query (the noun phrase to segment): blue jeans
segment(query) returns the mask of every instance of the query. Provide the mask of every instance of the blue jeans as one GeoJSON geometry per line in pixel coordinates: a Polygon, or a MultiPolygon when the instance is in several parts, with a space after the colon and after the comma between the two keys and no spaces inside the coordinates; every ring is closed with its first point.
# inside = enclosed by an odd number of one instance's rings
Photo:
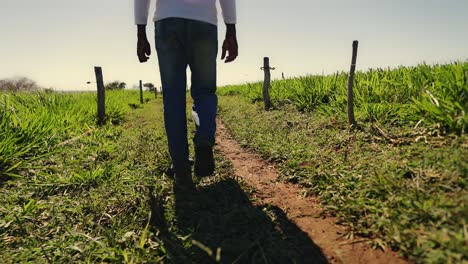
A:
{"type": "Polygon", "coordinates": [[[158,58],[163,92],[164,114],[165,126],[171,158],[175,168],[181,168],[189,166],[189,152],[187,136],[186,93],[187,81],[186,70],[189,65],[191,72],[191,87],[190,91],[194,102],[192,110],[197,125],[194,140],[194,145],[207,145],[214,146],[215,139],[217,107],[218,100],[216,94],[216,61],[218,50],[218,39],[217,26],[200,21],[178,18],[168,18],[155,22],[155,31],[156,47],[158,58]]]}

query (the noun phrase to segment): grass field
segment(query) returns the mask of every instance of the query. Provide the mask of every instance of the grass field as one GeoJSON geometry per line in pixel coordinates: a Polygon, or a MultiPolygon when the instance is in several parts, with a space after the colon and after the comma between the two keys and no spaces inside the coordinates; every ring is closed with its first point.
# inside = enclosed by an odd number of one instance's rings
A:
{"type": "MultiPolygon", "coordinates": [[[[20,176],[15,171],[29,166],[27,162],[55,151],[55,147],[66,140],[96,129],[96,96],[92,93],[82,93],[68,94],[36,92],[38,93],[0,93],[0,154],[0,178],[20,176]]],[[[124,92],[109,92],[107,98],[106,117],[108,123],[117,124],[123,122],[125,111],[129,109],[129,102],[125,97],[130,96],[135,98],[134,103],[138,102],[138,93],[124,92]]]]}
{"type": "Polygon", "coordinates": [[[245,147],[251,148],[260,153],[266,158],[278,164],[283,180],[298,183],[305,187],[307,193],[318,196],[322,201],[329,214],[338,216],[343,224],[350,228],[349,237],[358,234],[374,242],[375,247],[398,249],[408,257],[418,262],[439,263],[454,263],[467,258],[466,218],[467,214],[466,206],[468,197],[466,188],[468,144],[466,135],[459,137],[454,135],[445,137],[431,136],[422,130],[416,132],[399,128],[381,126],[393,141],[383,138],[372,125],[365,125],[362,131],[350,132],[345,118],[328,118],[297,112],[292,109],[286,109],[264,112],[261,104],[252,104],[242,98],[234,96],[220,98],[222,118],[238,141],[245,147]]]}
{"type": "MultiPolygon", "coordinates": [[[[364,122],[377,122],[399,126],[408,125],[414,125],[420,121],[427,126],[436,125],[440,126],[441,131],[448,133],[452,132],[462,134],[467,130],[468,122],[467,112],[468,106],[468,62],[458,62],[451,64],[430,66],[424,64],[413,67],[401,67],[394,69],[376,69],[357,73],[354,86],[355,100],[355,109],[358,120],[364,122]]],[[[347,73],[341,72],[333,75],[321,76],[309,76],[290,79],[272,81],[270,95],[275,106],[292,105],[300,112],[312,112],[328,116],[345,115],[347,107],[347,73]]],[[[253,102],[262,101],[262,89],[263,83],[250,83],[245,85],[227,86],[220,89],[219,94],[224,95],[240,95],[253,102]]]]}
{"type": "Polygon", "coordinates": [[[224,87],[220,89],[220,105],[222,118],[238,141],[277,163],[282,173],[283,180],[300,183],[308,193],[320,197],[329,214],[338,216],[350,229],[349,236],[360,235],[369,238],[377,248],[390,248],[399,250],[407,257],[417,262],[440,263],[456,263],[468,259],[467,211],[468,139],[466,135],[468,100],[468,63],[457,63],[448,65],[405,67],[392,70],[376,70],[358,73],[355,85],[358,128],[350,130],[346,118],[346,73],[329,76],[312,76],[288,80],[273,81],[271,91],[274,107],[273,111],[265,112],[263,108],[260,83],[224,87]]]}
{"type": "MultiPolygon", "coordinates": [[[[29,262],[113,262],[117,263],[166,262],[195,262],[282,263],[294,260],[300,263],[303,257],[296,245],[316,246],[304,233],[286,238],[284,230],[299,230],[280,208],[256,205],[250,189],[241,182],[234,180],[231,164],[221,156],[216,157],[219,168],[215,177],[197,181],[198,192],[189,195],[172,193],[172,180],[164,173],[170,163],[163,126],[161,98],[140,106],[138,92],[122,91],[107,93],[107,122],[102,128],[96,125],[95,95],[90,93],[63,94],[59,93],[32,93],[0,94],[0,259],[6,263],[29,262]]],[[[261,102],[261,83],[220,88],[220,117],[240,144],[257,152],[276,164],[281,173],[281,180],[297,183],[304,187],[305,194],[317,196],[325,208],[324,214],[336,215],[341,223],[349,228],[348,237],[360,236],[377,248],[398,250],[401,254],[417,263],[459,263],[468,260],[467,211],[468,139],[466,135],[468,100],[468,62],[445,65],[408,67],[391,70],[381,69],[358,73],[356,80],[356,108],[358,127],[349,128],[346,118],[346,76],[343,72],[332,76],[313,76],[273,82],[271,91],[274,105],[273,111],[264,112],[261,102]]]]}
{"type": "MultiPolygon", "coordinates": [[[[85,123],[78,124],[73,133],[68,130],[56,135],[58,142],[78,134],[82,136],[65,144],[55,144],[53,151],[45,156],[34,156],[30,151],[22,164],[11,171],[15,176],[0,184],[0,258],[2,263],[42,263],[97,262],[126,263],[189,262],[204,263],[220,261],[224,263],[287,262],[296,259],[300,264],[301,254],[294,245],[309,240],[305,235],[294,236],[293,241],[286,241],[283,233],[279,231],[282,225],[293,226],[280,208],[254,206],[249,189],[232,179],[231,165],[221,157],[217,155],[218,171],[215,177],[199,182],[197,194],[185,195],[172,193],[172,181],[164,172],[169,164],[162,118],[161,100],[152,101],[140,108],[131,110],[125,103],[133,103],[133,93],[109,96],[109,100],[117,100],[123,115],[117,125],[110,122],[102,128],[93,127],[91,133],[81,134],[87,130],[85,123]]],[[[92,127],[96,120],[90,117],[87,124],[92,127]]]]}

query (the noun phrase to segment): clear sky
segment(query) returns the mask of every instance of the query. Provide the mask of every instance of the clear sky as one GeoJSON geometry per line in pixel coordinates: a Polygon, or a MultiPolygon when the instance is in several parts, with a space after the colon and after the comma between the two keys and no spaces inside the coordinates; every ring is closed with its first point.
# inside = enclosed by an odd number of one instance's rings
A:
{"type": "MultiPolygon", "coordinates": [[[[270,56],[272,66],[278,67],[272,76],[278,79],[283,71],[286,76],[327,73],[339,70],[348,70],[350,62],[352,41],[356,39],[360,41],[358,69],[364,70],[370,67],[381,67],[418,64],[422,62],[441,63],[468,59],[468,0],[242,0],[238,0],[238,36],[240,47],[240,56],[234,64],[219,63],[219,85],[262,80],[260,68],[264,56],[270,56]]],[[[136,28],[133,21],[133,0],[0,0],[0,79],[18,76],[25,76],[36,80],[41,86],[64,90],[95,89],[93,85],[86,85],[86,81],[94,81],[94,65],[102,66],[105,81],[121,80],[132,86],[140,79],[160,85],[156,56],[154,50],[150,62],[139,65],[136,55],[136,28]]],[[[148,28],[150,41],[153,45],[153,23],[148,28]]],[[[224,25],[220,24],[220,43],[224,34],[224,25]]]]}

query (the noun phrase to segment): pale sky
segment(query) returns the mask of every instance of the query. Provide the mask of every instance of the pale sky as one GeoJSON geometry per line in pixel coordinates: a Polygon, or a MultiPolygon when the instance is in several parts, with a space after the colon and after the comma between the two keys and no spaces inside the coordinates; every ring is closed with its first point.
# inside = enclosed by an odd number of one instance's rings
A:
{"type": "MultiPolygon", "coordinates": [[[[414,65],[422,62],[441,63],[468,59],[468,0],[241,0],[237,0],[238,10],[238,37],[240,48],[240,56],[236,62],[226,65],[219,61],[218,85],[222,85],[262,80],[263,76],[260,70],[264,55],[270,57],[271,65],[278,68],[272,75],[278,79],[283,71],[286,76],[327,73],[349,69],[352,40],[359,40],[358,69],[404,65],[414,65]]],[[[145,64],[138,63],[136,53],[136,27],[133,21],[133,0],[0,0],[0,79],[24,75],[35,80],[42,86],[62,90],[95,89],[94,84],[87,85],[85,81],[94,81],[94,65],[102,66],[105,81],[121,80],[131,86],[141,80],[161,85],[154,48],[153,25],[149,20],[148,32],[153,51],[151,60],[145,64]]],[[[220,23],[220,44],[224,35],[224,25],[220,23]]]]}

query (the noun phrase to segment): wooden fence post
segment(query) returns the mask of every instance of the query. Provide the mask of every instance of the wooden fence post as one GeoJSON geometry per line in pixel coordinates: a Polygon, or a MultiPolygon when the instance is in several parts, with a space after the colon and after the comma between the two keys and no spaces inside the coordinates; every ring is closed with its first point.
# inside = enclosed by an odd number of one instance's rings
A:
{"type": "Polygon", "coordinates": [[[141,104],[145,103],[143,101],[143,87],[142,80],[139,81],[140,95],[140,104],[141,104]]]}
{"type": "Polygon", "coordinates": [[[97,88],[97,107],[98,121],[98,125],[102,126],[105,122],[105,89],[104,85],[102,72],[102,68],[96,66],[95,69],[96,80],[97,88]]]}
{"type": "Polygon", "coordinates": [[[348,114],[349,124],[352,126],[356,125],[356,123],[354,113],[354,101],[353,88],[355,76],[356,65],[357,57],[358,45],[359,41],[354,41],[353,44],[353,48],[352,59],[349,78],[348,81],[348,114]]]}
{"type": "Polygon", "coordinates": [[[158,89],[156,85],[154,88],[155,95],[155,99],[159,98],[158,97],[158,89]]]}
{"type": "Polygon", "coordinates": [[[266,109],[267,111],[271,109],[271,102],[269,92],[271,76],[270,70],[274,70],[276,68],[270,67],[269,57],[264,57],[264,66],[260,69],[264,71],[264,78],[263,95],[265,107],[265,111],[266,109]]]}

